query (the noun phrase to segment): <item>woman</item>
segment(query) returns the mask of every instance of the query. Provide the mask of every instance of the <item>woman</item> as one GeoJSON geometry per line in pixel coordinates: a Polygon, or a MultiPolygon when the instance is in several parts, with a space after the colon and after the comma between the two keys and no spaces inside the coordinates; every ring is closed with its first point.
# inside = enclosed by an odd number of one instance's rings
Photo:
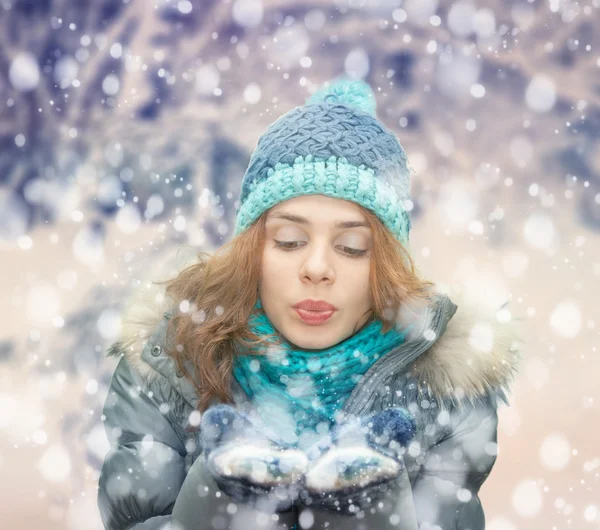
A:
{"type": "Polygon", "coordinates": [[[409,174],[405,153],[395,136],[376,119],[374,94],[363,81],[338,80],[274,122],[260,139],[243,179],[234,238],[211,257],[203,253],[158,292],[147,291],[126,310],[122,339],[108,353],[121,357],[112,379],[104,411],[106,431],[112,445],[101,471],[98,500],[103,522],[109,530],[175,528],[319,528],[484,529],[485,519],[477,493],[495,463],[497,451],[497,406],[504,401],[519,358],[515,320],[498,318],[495,309],[435,290],[433,283],[419,279],[407,248],[410,227],[409,174]],[[404,432],[383,426],[375,435],[368,432],[387,412],[398,413],[391,421],[403,421],[404,432]],[[348,464],[360,461],[362,479],[348,475],[348,464]]]}

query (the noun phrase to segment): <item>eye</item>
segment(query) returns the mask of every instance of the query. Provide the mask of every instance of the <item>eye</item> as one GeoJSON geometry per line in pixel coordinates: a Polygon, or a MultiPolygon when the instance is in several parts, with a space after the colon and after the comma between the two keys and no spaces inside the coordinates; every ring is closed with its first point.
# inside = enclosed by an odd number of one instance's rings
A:
{"type": "Polygon", "coordinates": [[[351,249],[353,248],[343,246],[342,247],[345,251],[346,252],[354,256],[362,256],[366,254],[368,250],[351,249]]]}
{"type": "Polygon", "coordinates": [[[282,241],[274,240],[276,244],[276,247],[281,247],[283,251],[284,250],[293,250],[297,248],[299,247],[294,247],[290,246],[293,245],[297,243],[301,243],[302,242],[294,241],[282,241]]]}
{"type": "MultiPolygon", "coordinates": [[[[291,251],[296,250],[299,246],[293,246],[299,243],[305,243],[301,241],[282,241],[274,240],[276,244],[275,246],[280,248],[285,251],[291,251]]],[[[358,257],[363,256],[369,251],[367,250],[354,249],[346,246],[338,246],[343,249],[345,253],[352,257],[358,257]]]]}

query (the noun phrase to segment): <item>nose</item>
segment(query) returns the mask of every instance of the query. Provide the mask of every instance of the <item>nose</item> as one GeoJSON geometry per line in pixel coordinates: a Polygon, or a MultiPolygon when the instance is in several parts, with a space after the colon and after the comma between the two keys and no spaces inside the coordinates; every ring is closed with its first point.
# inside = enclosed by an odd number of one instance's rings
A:
{"type": "Polygon", "coordinates": [[[305,255],[305,259],[301,267],[301,276],[303,280],[308,279],[313,282],[317,283],[323,280],[333,281],[335,278],[333,267],[328,250],[326,245],[320,245],[314,244],[305,255]]]}

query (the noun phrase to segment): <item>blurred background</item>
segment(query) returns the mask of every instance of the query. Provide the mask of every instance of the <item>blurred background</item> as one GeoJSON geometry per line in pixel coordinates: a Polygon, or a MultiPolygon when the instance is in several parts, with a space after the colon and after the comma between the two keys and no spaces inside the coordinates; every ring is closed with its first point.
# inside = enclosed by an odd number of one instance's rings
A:
{"type": "Polygon", "coordinates": [[[107,347],[119,336],[123,303],[159,263],[176,263],[182,256],[216,249],[231,237],[241,179],[260,135],[280,115],[301,104],[325,82],[341,74],[367,81],[376,91],[378,118],[399,137],[412,166],[413,226],[410,249],[423,277],[450,285],[458,283],[498,304],[510,298],[512,315],[527,320],[528,337],[520,372],[514,382],[511,405],[500,408],[499,459],[480,492],[489,530],[600,530],[600,359],[598,299],[600,295],[600,0],[491,1],[395,0],[0,0],[0,289],[0,511],[3,529],[102,530],[95,497],[99,470],[108,448],[100,417],[116,359],[104,357],[107,347]]]}

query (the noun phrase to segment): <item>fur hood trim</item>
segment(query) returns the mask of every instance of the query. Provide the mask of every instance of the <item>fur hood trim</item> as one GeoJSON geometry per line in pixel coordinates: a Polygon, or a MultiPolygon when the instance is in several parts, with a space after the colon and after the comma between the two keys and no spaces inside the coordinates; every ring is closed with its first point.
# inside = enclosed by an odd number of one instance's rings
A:
{"type": "Polygon", "coordinates": [[[524,316],[511,314],[508,301],[498,307],[472,294],[467,294],[461,287],[456,287],[445,293],[457,307],[456,311],[449,321],[443,334],[419,357],[412,363],[411,372],[421,389],[426,389],[430,395],[445,401],[461,402],[465,397],[471,403],[495,394],[508,404],[507,395],[510,391],[522,358],[523,344],[527,343],[525,320],[524,316]]]}

